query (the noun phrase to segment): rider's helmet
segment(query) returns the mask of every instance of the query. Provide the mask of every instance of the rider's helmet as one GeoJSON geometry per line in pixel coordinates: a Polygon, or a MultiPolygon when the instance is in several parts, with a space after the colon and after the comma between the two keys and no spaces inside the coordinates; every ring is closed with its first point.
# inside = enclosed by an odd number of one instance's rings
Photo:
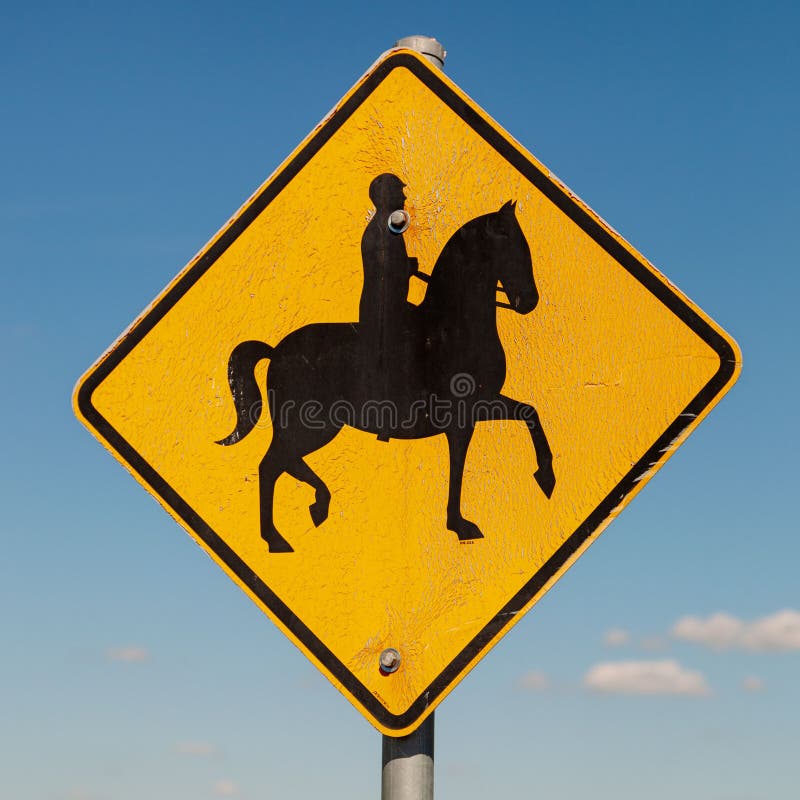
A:
{"type": "Polygon", "coordinates": [[[369,189],[369,197],[377,208],[401,208],[405,199],[405,195],[403,191],[405,184],[395,175],[391,173],[383,173],[372,180],[369,189]]]}

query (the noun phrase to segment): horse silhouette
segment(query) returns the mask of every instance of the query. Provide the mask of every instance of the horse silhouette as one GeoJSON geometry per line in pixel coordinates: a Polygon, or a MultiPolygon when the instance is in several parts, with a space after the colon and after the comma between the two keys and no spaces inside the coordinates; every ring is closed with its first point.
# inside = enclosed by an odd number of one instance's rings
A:
{"type": "Polygon", "coordinates": [[[381,347],[359,335],[359,323],[311,323],[288,334],[274,347],[259,341],[244,341],[235,347],[229,359],[228,377],[237,416],[235,431],[217,443],[226,446],[237,443],[255,427],[262,406],[261,393],[253,372],[259,360],[270,359],[267,376],[267,400],[273,426],[273,438],[259,466],[261,536],[272,553],[294,551],[273,524],[273,505],[276,480],[285,472],[315,489],[315,502],[308,507],[315,527],[321,525],[328,516],[331,494],[325,484],[303,459],[330,442],[345,425],[378,435],[378,439],[416,439],[445,434],[449,448],[450,473],[446,525],[463,541],[482,538],[480,528],[461,514],[460,503],[465,459],[476,422],[491,420],[520,420],[527,425],[539,467],[533,476],[548,499],[555,487],[551,450],[534,407],[500,394],[506,375],[506,357],[497,331],[496,306],[503,306],[525,315],[536,307],[539,297],[534,280],[529,245],[515,215],[515,202],[508,201],[497,211],[469,220],[447,241],[430,276],[417,273],[429,283],[421,305],[409,305],[396,330],[381,347]],[[508,296],[509,304],[496,302],[498,287],[508,296]]]}

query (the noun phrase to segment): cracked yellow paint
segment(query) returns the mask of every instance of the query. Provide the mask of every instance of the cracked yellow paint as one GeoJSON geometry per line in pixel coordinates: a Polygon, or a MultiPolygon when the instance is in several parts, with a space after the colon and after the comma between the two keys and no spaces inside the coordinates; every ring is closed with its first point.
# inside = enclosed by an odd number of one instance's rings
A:
{"type": "MultiPolygon", "coordinates": [[[[394,736],[413,730],[503,633],[545,592],[649,478],[736,379],[740,359],[734,343],[591,211],[573,198],[574,207],[731,348],[734,364],[705,404],[682,423],[650,463],[641,459],[721,372],[721,355],[589,232],[574,221],[421,78],[433,71],[409,51],[395,51],[380,61],[140,318],[125,336],[88,372],[76,390],[76,413],[377,728],[394,736]],[[497,321],[509,368],[503,394],[535,405],[554,453],[555,491],[549,501],[534,483],[535,459],[528,433],[520,422],[479,423],[468,452],[461,510],[484,532],[485,539],[462,544],[445,525],[448,466],[446,437],[386,443],[347,427],[329,444],[306,459],[332,490],[331,516],[317,529],[307,513],[313,490],[285,474],[276,485],[276,525],[296,552],[270,555],[259,534],[258,465],[272,437],[267,411],[254,431],[233,447],[214,444],[233,430],[235,417],[227,381],[228,356],[238,343],[254,338],[275,345],[287,334],[309,323],[356,321],[362,280],[360,239],[373,210],[367,192],[371,179],[390,171],[406,182],[411,225],[404,235],[408,252],[428,274],[448,238],[464,223],[516,199],[516,216],[528,240],[541,301],[526,317],[498,309],[497,321]],[[258,198],[277,183],[355,97],[360,102],[261,211],[252,212],[258,198]],[[555,555],[638,464],[631,486],[565,555],[555,555]],[[378,671],[378,656],[385,647],[395,647],[403,658],[398,672],[385,677],[378,671]],[[233,239],[231,231],[249,212],[252,218],[233,239]],[[507,605],[521,591],[519,608],[507,605]]],[[[427,80],[445,87],[504,145],[546,176],[550,174],[441,74],[427,80]]],[[[424,297],[424,283],[415,280],[408,298],[417,303],[424,297]]],[[[256,369],[263,390],[267,362],[256,369]]],[[[550,176],[556,192],[567,191],[550,176]]]]}

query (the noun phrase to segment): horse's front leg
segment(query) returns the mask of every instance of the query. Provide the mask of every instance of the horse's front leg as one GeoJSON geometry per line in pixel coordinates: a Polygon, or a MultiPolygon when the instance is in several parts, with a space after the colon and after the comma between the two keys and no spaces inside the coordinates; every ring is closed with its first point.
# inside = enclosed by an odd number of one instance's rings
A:
{"type": "Polygon", "coordinates": [[[498,401],[505,415],[505,419],[523,421],[526,425],[532,440],[536,456],[538,469],[534,474],[534,478],[548,499],[552,496],[556,481],[552,466],[552,453],[546,436],[535,408],[528,404],[500,395],[498,401]]]}
{"type": "Polygon", "coordinates": [[[446,433],[449,448],[450,464],[449,490],[447,510],[447,528],[456,533],[461,541],[483,538],[483,535],[476,524],[464,518],[460,509],[462,483],[465,463],[468,448],[473,432],[473,427],[469,425],[462,428],[449,428],[446,433]]]}

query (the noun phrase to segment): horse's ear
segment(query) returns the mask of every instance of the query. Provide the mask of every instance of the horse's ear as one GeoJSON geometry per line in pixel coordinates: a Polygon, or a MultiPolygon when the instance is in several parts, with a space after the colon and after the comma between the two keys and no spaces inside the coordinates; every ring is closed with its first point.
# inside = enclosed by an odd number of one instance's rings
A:
{"type": "Polygon", "coordinates": [[[509,200],[501,207],[500,211],[505,213],[514,215],[516,207],[517,201],[515,200],[509,200]]]}
{"type": "Polygon", "coordinates": [[[511,221],[515,219],[514,212],[514,202],[509,200],[501,206],[499,210],[487,216],[487,229],[492,236],[508,238],[513,228],[511,221]]]}

